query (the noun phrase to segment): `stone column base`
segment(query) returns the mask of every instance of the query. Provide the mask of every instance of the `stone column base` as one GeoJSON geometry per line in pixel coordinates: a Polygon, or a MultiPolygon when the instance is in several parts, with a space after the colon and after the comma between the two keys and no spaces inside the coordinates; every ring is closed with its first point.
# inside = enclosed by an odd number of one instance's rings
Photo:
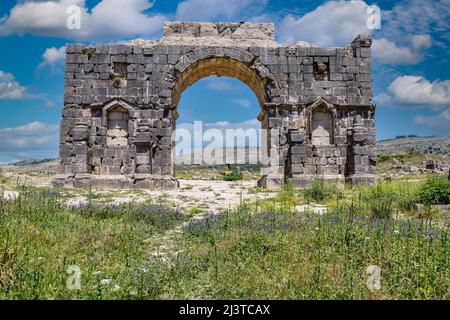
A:
{"type": "Polygon", "coordinates": [[[302,188],[307,187],[316,179],[322,179],[327,182],[334,183],[338,183],[336,184],[341,185],[345,183],[345,179],[344,175],[338,174],[332,174],[316,175],[304,174],[302,175],[296,175],[293,177],[288,179],[295,187],[299,187],[302,188]]]}
{"type": "Polygon", "coordinates": [[[349,179],[352,184],[373,184],[376,182],[377,178],[375,174],[354,174],[349,177],[349,179]]]}
{"type": "Polygon", "coordinates": [[[280,175],[267,175],[269,176],[264,176],[259,179],[257,183],[258,188],[259,187],[264,188],[272,190],[280,189],[284,186],[285,180],[284,176],[280,175]]]}
{"type": "Polygon", "coordinates": [[[128,176],[122,175],[106,175],[102,176],[87,174],[77,174],[75,175],[65,174],[55,176],[52,181],[52,186],[56,188],[81,188],[85,189],[91,187],[95,189],[129,189],[133,188],[150,189],[175,189],[179,187],[179,183],[173,176],[167,175],[159,175],[137,174],[128,176]]]}

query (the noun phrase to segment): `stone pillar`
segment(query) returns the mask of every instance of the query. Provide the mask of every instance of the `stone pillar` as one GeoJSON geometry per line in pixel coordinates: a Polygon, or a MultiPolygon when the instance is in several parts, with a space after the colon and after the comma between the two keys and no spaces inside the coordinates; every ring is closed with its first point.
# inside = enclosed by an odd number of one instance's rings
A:
{"type": "Polygon", "coordinates": [[[276,110],[272,109],[265,114],[263,121],[263,141],[260,143],[266,147],[265,154],[262,154],[261,165],[262,163],[262,176],[258,182],[258,186],[270,189],[278,189],[285,183],[285,167],[288,147],[287,142],[287,137],[285,128],[283,126],[283,118],[276,114],[276,110]]]}
{"type": "Polygon", "coordinates": [[[376,180],[376,168],[375,170],[376,160],[375,133],[368,130],[364,125],[360,115],[354,116],[351,140],[352,140],[350,156],[352,157],[352,166],[350,166],[351,174],[350,178],[353,184],[362,183],[374,183],[376,180]]]}
{"type": "Polygon", "coordinates": [[[91,169],[90,169],[88,155],[88,146],[89,132],[88,123],[79,121],[72,129],[72,135],[74,143],[73,147],[74,161],[72,165],[72,173],[74,174],[74,178],[73,186],[76,188],[84,188],[89,186],[91,169]]]}
{"type": "Polygon", "coordinates": [[[173,130],[172,112],[167,108],[160,106],[159,108],[150,112],[153,118],[141,120],[137,130],[136,139],[136,148],[137,152],[136,161],[136,172],[134,176],[134,186],[140,188],[165,188],[170,189],[177,188],[179,184],[174,175],[172,150],[173,146],[171,137],[173,130]]]}

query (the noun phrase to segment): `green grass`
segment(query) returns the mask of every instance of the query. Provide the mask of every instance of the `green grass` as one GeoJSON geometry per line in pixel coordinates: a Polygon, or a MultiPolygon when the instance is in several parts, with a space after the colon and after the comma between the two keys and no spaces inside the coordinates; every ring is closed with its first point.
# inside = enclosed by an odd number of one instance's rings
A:
{"type": "Polygon", "coordinates": [[[0,299],[92,299],[148,297],[153,298],[157,296],[153,289],[152,283],[157,275],[152,273],[157,271],[148,258],[151,247],[148,239],[155,235],[173,227],[185,220],[185,215],[154,205],[107,207],[94,206],[85,208],[73,209],[66,208],[56,192],[48,191],[25,191],[15,200],[0,203],[0,299]],[[73,291],[66,288],[67,268],[72,265],[77,265],[81,270],[81,290],[73,291]],[[111,279],[111,285],[101,285],[101,279],[111,279]],[[142,279],[151,278],[144,287],[142,279]]]}
{"type": "Polygon", "coordinates": [[[3,170],[0,166],[0,186],[4,186],[10,183],[10,178],[7,177],[2,174],[3,172],[3,170]]]}
{"type": "Polygon", "coordinates": [[[228,172],[228,173],[224,175],[223,180],[226,181],[238,181],[243,180],[243,175],[239,173],[235,172],[228,172]]]}
{"type": "Polygon", "coordinates": [[[299,213],[294,210],[295,206],[304,202],[305,192],[287,185],[271,199],[250,203],[243,203],[237,208],[200,220],[192,221],[183,227],[184,232],[171,238],[174,246],[163,259],[154,256],[155,248],[166,243],[165,232],[187,221],[189,214],[198,214],[202,209],[197,207],[185,215],[155,204],[112,206],[91,205],[83,208],[67,208],[64,204],[67,199],[62,192],[52,190],[24,189],[18,199],[0,202],[0,299],[227,299],[231,298],[254,299],[449,299],[450,243],[448,239],[448,218],[442,214],[427,215],[425,219],[410,215],[411,205],[425,182],[390,181],[371,186],[345,187],[339,195],[324,200],[329,206],[326,214],[299,213]],[[372,292],[367,287],[367,270],[373,264],[382,269],[381,290],[372,292]],[[66,289],[67,270],[70,265],[79,265],[81,272],[81,290],[66,289]],[[180,252],[171,256],[171,250],[180,252]]]}
{"type": "Polygon", "coordinates": [[[174,277],[168,285],[175,298],[194,297],[221,299],[373,299],[449,299],[449,245],[447,229],[442,229],[422,220],[407,221],[371,218],[366,216],[354,216],[338,210],[322,216],[311,214],[297,214],[290,212],[255,212],[251,207],[243,207],[234,212],[193,224],[188,228],[185,241],[188,251],[180,257],[172,269],[174,277]],[[382,290],[373,293],[366,287],[367,269],[371,265],[378,265],[382,271],[382,290]]]}
{"type": "Polygon", "coordinates": [[[405,161],[412,159],[422,159],[426,158],[426,155],[422,153],[418,152],[399,152],[401,153],[391,154],[382,154],[378,155],[377,160],[377,162],[381,162],[379,163],[390,161],[394,158],[405,161]]]}

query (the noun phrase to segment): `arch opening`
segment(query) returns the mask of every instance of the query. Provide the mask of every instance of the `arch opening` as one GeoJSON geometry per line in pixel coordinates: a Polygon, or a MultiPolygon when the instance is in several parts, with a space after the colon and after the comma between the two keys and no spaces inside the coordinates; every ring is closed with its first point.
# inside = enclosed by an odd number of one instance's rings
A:
{"type": "MultiPolygon", "coordinates": [[[[226,165],[229,170],[234,170],[238,167],[259,174],[259,161],[258,148],[261,143],[259,133],[261,126],[257,117],[260,112],[260,99],[253,88],[247,83],[242,80],[243,75],[231,77],[229,71],[219,73],[223,76],[218,78],[216,72],[200,73],[191,70],[185,72],[195,72],[190,82],[180,83],[178,88],[183,88],[186,92],[181,100],[181,94],[177,93],[176,115],[173,119],[173,130],[177,129],[173,143],[173,172],[189,171],[193,168],[185,165],[190,164],[208,166],[212,165],[220,167],[226,165]],[[199,144],[199,132],[202,138],[202,152],[198,150],[199,144]],[[190,131],[193,135],[189,135],[186,131],[190,131]]],[[[206,170],[205,174],[211,174],[216,171],[206,170]]],[[[260,94],[264,94],[260,88],[260,94]]]]}
{"type": "Polygon", "coordinates": [[[177,106],[180,100],[183,91],[201,79],[214,75],[219,77],[224,76],[238,79],[250,87],[257,97],[261,107],[267,100],[267,92],[266,88],[267,84],[267,79],[259,77],[253,68],[238,60],[225,57],[215,57],[202,59],[196,62],[180,74],[174,86],[172,94],[172,102],[174,106],[177,106]]]}

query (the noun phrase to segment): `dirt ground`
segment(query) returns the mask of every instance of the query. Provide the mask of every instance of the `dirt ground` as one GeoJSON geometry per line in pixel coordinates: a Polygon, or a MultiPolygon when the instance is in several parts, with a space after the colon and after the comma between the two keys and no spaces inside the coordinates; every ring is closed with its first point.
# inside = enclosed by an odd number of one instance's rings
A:
{"type": "MultiPolygon", "coordinates": [[[[68,206],[78,206],[89,202],[102,203],[116,205],[130,202],[141,203],[145,202],[160,203],[182,210],[190,210],[197,212],[214,213],[237,206],[242,201],[253,201],[274,196],[273,192],[266,191],[262,192],[256,188],[256,179],[232,182],[217,180],[179,179],[180,188],[173,190],[145,190],[141,189],[119,190],[110,190],[94,191],[90,194],[85,190],[64,190],[64,196],[68,206]]],[[[0,184],[0,195],[2,188],[4,198],[11,198],[18,194],[17,190],[23,186],[42,187],[50,187],[52,177],[57,171],[58,161],[52,161],[44,163],[20,166],[7,165],[1,167],[4,182],[0,184]]]]}

